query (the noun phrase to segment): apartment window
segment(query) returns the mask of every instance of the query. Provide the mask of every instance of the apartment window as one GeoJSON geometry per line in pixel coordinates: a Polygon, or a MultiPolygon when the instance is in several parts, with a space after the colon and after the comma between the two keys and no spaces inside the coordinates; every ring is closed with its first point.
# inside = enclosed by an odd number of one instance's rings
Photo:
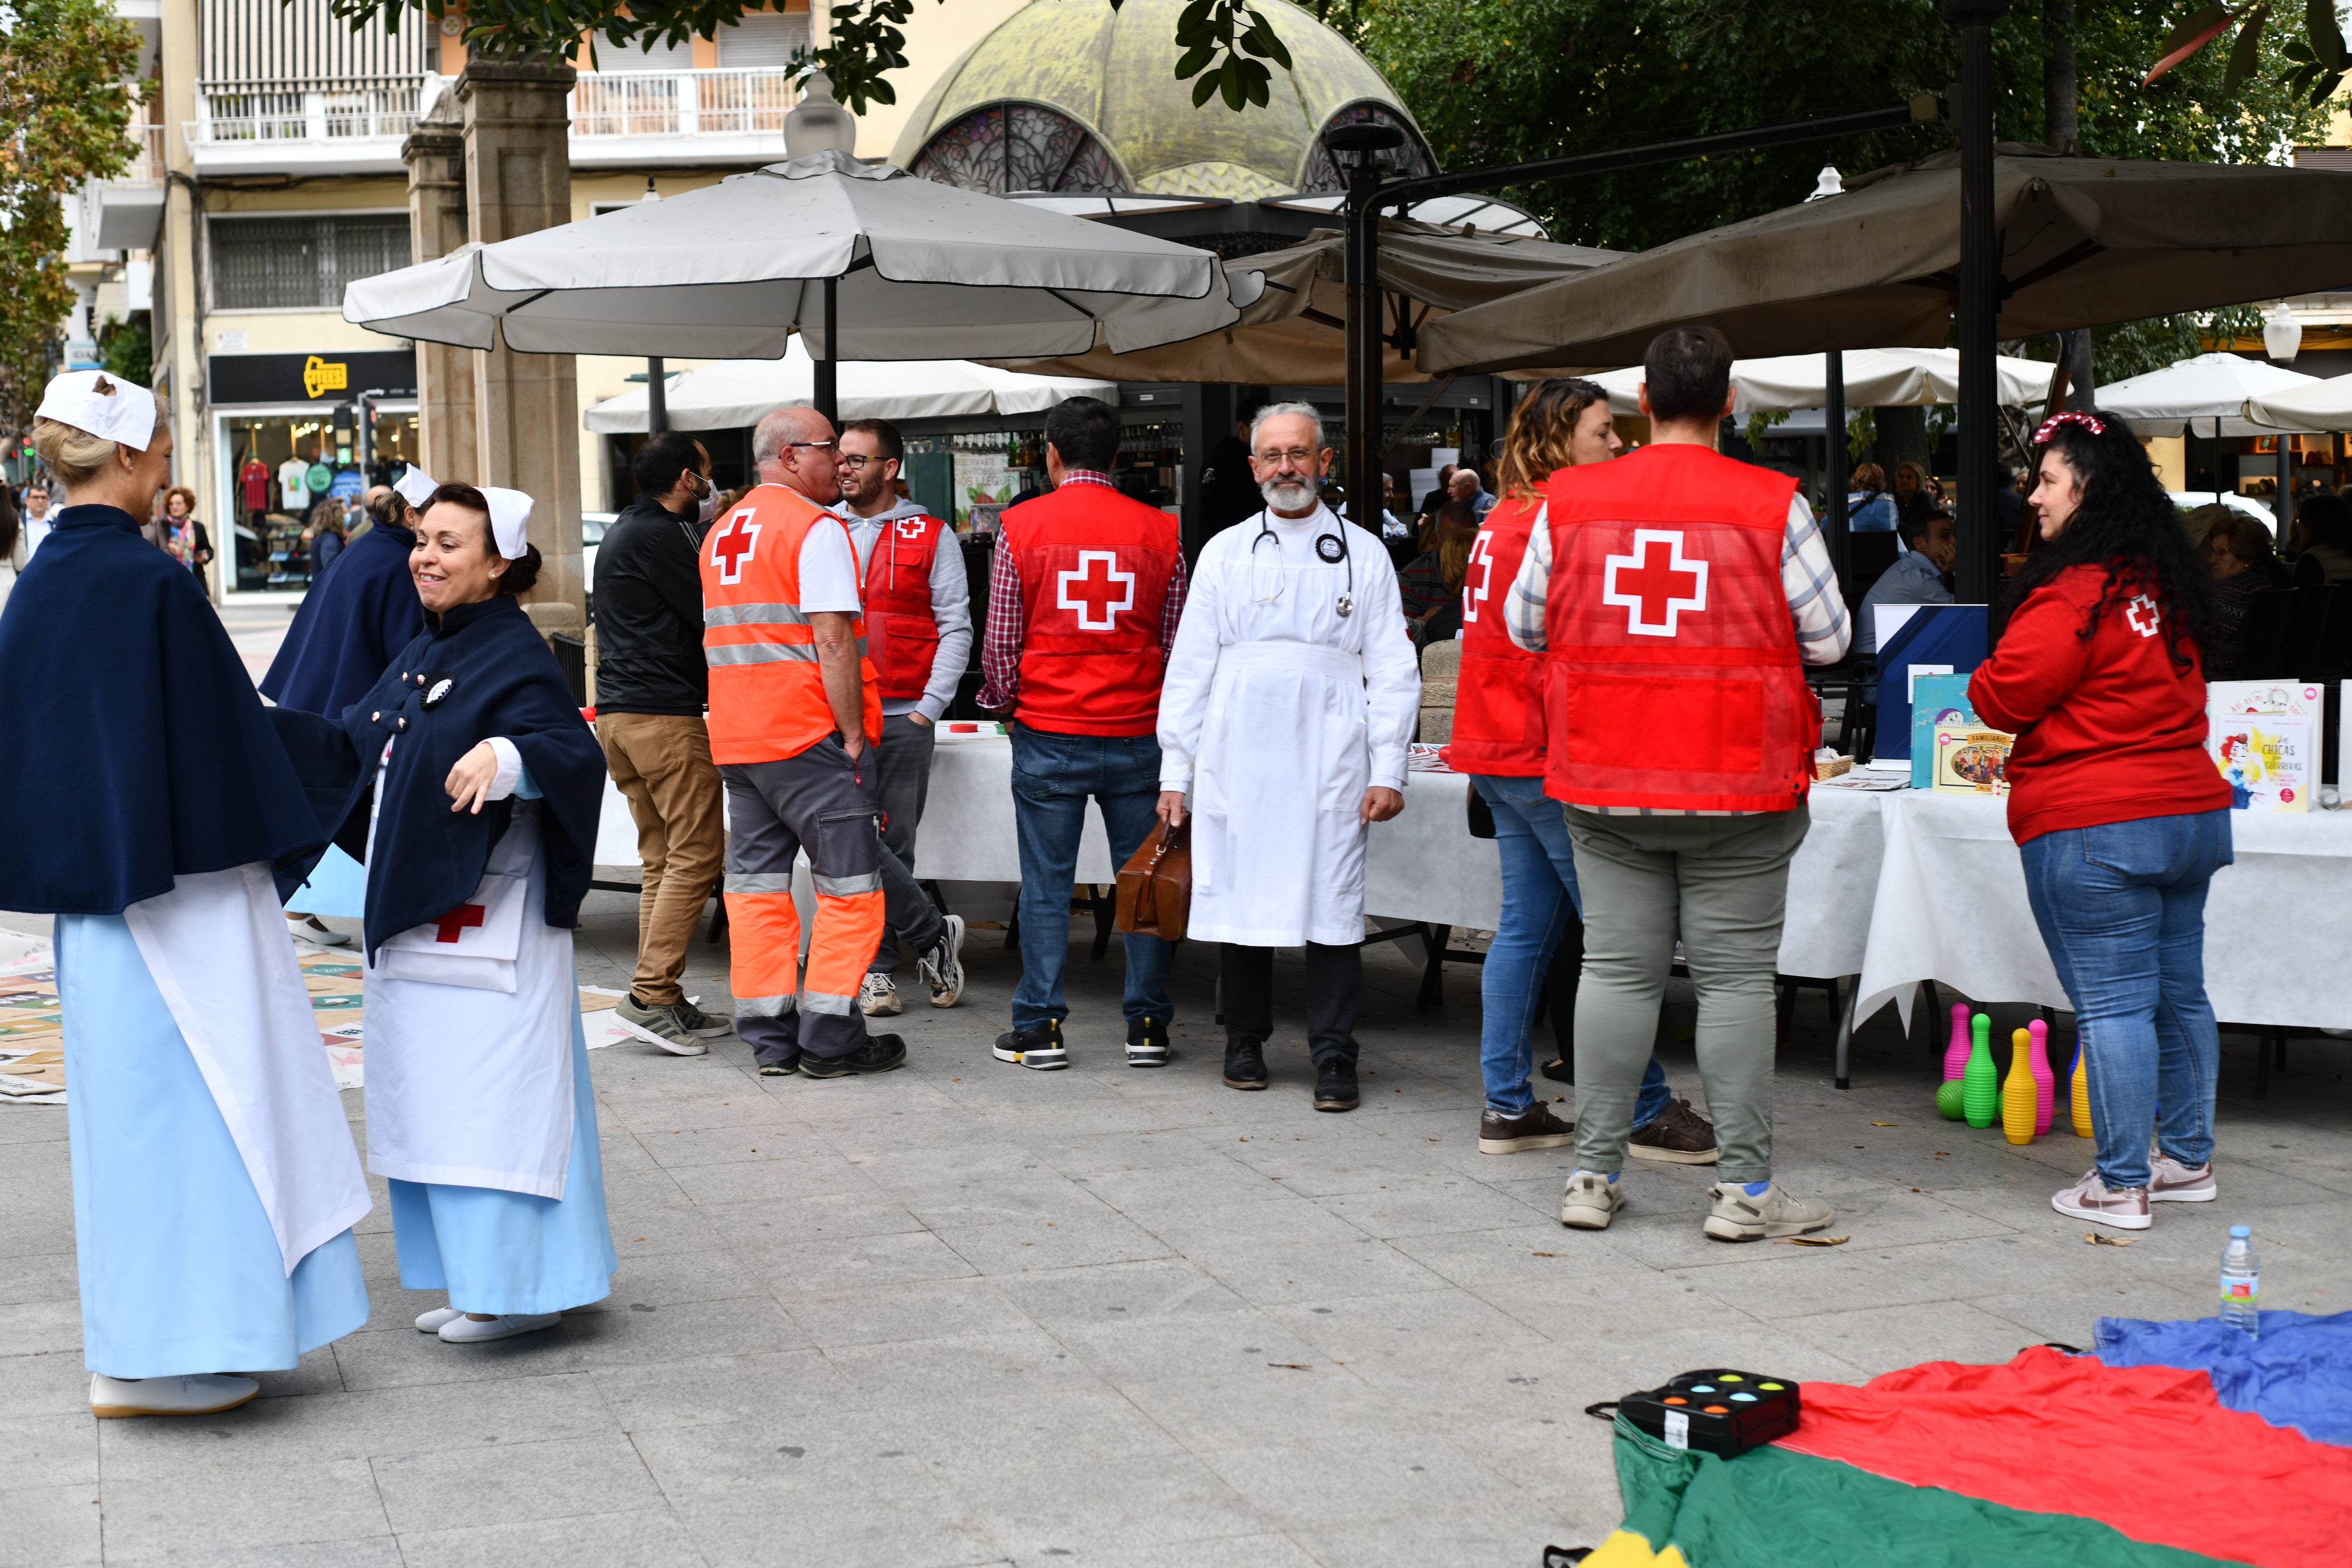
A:
{"type": "Polygon", "coordinates": [[[721,68],[782,68],[789,65],[795,50],[807,47],[810,41],[809,16],[807,12],[787,13],[772,12],[747,12],[737,23],[719,28],[716,40],[718,62],[721,68]]]}
{"type": "Polygon", "coordinates": [[[405,267],[411,259],[409,218],[404,214],[294,217],[215,217],[209,222],[213,309],[222,310],[291,308],[341,309],[345,285],[355,279],[405,267]]]}

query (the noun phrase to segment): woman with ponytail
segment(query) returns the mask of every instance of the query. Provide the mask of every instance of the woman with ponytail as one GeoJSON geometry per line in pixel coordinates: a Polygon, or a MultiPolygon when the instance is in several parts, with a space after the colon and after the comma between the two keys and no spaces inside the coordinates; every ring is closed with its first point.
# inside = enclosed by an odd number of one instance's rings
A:
{"type": "Polygon", "coordinates": [[[2127,1229],[2147,1228],[2151,1201],[2204,1202],[2217,1195],[2211,1163],[2219,1030],[2203,984],[2204,908],[2210,876],[2231,860],[2231,792],[2206,752],[2204,657],[2213,624],[2213,588],[2139,442],[2119,423],[2073,412],[2052,416],[2037,432],[2034,504],[2042,542],[2017,579],[2015,606],[1997,651],[1972,677],[1969,697],[1983,721],[2017,735],[2008,763],[2009,824],[2021,850],[2031,908],[2077,1019],[2096,1132],[2095,1168],[2052,1200],[2062,1214],[2127,1229]]]}

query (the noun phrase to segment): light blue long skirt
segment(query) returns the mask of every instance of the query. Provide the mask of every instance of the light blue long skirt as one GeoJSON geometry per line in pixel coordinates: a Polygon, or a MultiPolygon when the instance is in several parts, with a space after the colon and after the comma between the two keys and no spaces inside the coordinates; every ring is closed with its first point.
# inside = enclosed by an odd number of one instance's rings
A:
{"type": "Polygon", "coordinates": [[[308,879],[286,902],[287,907],[308,914],[358,919],[364,915],[366,876],[364,866],[331,843],[308,879]]]}
{"type": "Polygon", "coordinates": [[[122,917],[60,915],[55,943],[63,1010],[72,1184],[86,1363],[92,1371],[126,1378],[292,1368],[303,1352],[360,1329],[369,1316],[356,1243],[348,1230],[301,1258],[289,1279],[269,1220],[216,1104],[122,917]]]}
{"type": "Polygon", "coordinates": [[[607,1219],[593,1097],[583,1027],[575,1008],[573,1018],[574,1128],[562,1200],[497,1189],[390,1180],[391,1205],[402,1284],[412,1290],[446,1290],[453,1308],[482,1314],[530,1314],[558,1311],[600,1300],[610,1293],[610,1277],[619,1266],[607,1219]]]}

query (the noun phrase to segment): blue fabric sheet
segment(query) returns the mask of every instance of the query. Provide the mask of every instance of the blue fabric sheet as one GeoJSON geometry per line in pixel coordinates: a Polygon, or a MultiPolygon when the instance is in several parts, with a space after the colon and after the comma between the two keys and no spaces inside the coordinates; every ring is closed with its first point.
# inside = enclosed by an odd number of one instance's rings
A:
{"type": "Polygon", "coordinates": [[[595,1112],[584,1034],[575,1009],[572,1047],[575,1121],[562,1200],[494,1189],[390,1180],[390,1196],[402,1285],[410,1290],[447,1290],[452,1307],[484,1314],[530,1314],[562,1310],[604,1299],[618,1262],[607,1222],[595,1112]]]}
{"type": "Polygon", "coordinates": [[[2215,1319],[2168,1321],[2103,1318],[2095,1326],[2095,1354],[2109,1367],[2159,1365],[2206,1372],[2226,1407],[2254,1413],[2275,1426],[2292,1428],[2316,1441],[2352,1447],[2352,1311],[2325,1316],[2265,1310],[2260,1313],[2260,1336],[2253,1339],[2215,1319]]]}
{"type": "Polygon", "coordinates": [[[274,1231],[227,1127],[121,916],[65,914],[57,922],[58,971],[64,1017],[72,1187],[86,1362],[90,1370],[126,1378],[292,1368],[301,1353],[362,1327],[369,1310],[354,1239],[348,1230],[302,1258],[289,1279],[274,1231]]]}

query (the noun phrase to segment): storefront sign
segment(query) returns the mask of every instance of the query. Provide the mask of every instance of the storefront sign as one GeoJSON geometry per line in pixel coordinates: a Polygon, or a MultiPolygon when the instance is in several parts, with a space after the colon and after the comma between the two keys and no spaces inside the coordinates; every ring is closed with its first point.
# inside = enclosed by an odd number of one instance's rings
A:
{"type": "Polygon", "coordinates": [[[331,391],[343,391],[349,388],[349,362],[325,362],[316,355],[306,357],[302,371],[302,381],[306,396],[315,399],[331,391]]]}
{"type": "Polygon", "coordinates": [[[315,354],[289,353],[212,354],[207,360],[210,401],[215,405],[319,402],[347,399],[370,389],[402,396],[413,396],[418,384],[414,350],[388,350],[315,354]]]}

